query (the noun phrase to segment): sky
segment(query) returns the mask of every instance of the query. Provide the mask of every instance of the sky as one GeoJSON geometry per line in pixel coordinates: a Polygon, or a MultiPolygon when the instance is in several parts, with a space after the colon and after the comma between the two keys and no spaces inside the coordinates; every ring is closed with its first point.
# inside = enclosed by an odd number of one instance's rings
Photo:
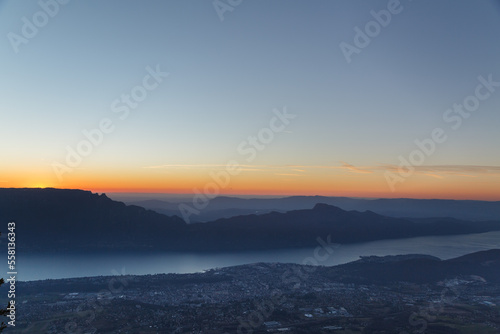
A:
{"type": "Polygon", "coordinates": [[[279,195],[321,195],[362,197],[396,197],[500,200],[500,1],[414,0],[367,1],[229,0],[212,1],[52,0],[30,1],[0,0],[0,151],[2,155],[0,187],[39,187],[76,188],[102,192],[179,193],[279,195]]]}

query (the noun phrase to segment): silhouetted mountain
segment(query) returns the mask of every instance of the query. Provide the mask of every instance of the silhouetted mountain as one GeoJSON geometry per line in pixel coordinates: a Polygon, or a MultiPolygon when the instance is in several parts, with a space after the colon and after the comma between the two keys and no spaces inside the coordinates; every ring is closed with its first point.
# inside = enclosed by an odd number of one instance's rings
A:
{"type": "MultiPolygon", "coordinates": [[[[287,210],[279,210],[274,208],[270,209],[235,208],[229,207],[226,208],[225,205],[221,205],[221,209],[214,208],[212,209],[205,209],[201,211],[199,215],[194,215],[190,216],[190,223],[213,221],[222,218],[228,218],[241,215],[260,214],[268,213],[273,211],[284,212],[287,210]]],[[[126,202],[127,204],[139,206],[167,215],[174,215],[183,216],[179,209],[179,203],[157,200],[143,200],[141,201],[134,201],[126,202]]],[[[185,202],[182,203],[189,205],[191,203],[185,202]]]]}
{"type": "Polygon", "coordinates": [[[39,189],[0,189],[0,220],[6,222],[10,220],[16,221],[18,248],[28,250],[135,250],[212,251],[247,250],[316,246],[318,237],[325,239],[330,236],[332,242],[348,243],[432,235],[464,234],[500,230],[500,222],[470,222],[443,218],[431,219],[418,223],[405,219],[387,217],[371,212],[346,211],[326,204],[316,204],[312,209],[298,210],[283,213],[273,212],[261,215],[249,215],[217,220],[212,222],[186,225],[178,216],[168,217],[137,206],[130,206],[111,200],[107,196],[79,190],[39,189]]]}
{"type": "Polygon", "coordinates": [[[329,268],[321,268],[322,273],[334,279],[350,283],[371,284],[384,284],[402,281],[418,283],[433,283],[443,280],[462,276],[470,280],[484,280],[497,283],[500,283],[500,249],[494,249],[492,250],[482,251],[470,254],[457,258],[446,260],[441,260],[438,258],[425,255],[409,255],[380,257],[374,256],[366,257],[354,262],[349,263],[329,268]],[[465,277],[472,275],[476,277],[465,277]]]}
{"type": "Polygon", "coordinates": [[[105,195],[93,194],[89,191],[53,189],[0,189],[0,221],[6,222],[15,221],[16,225],[17,246],[21,248],[27,248],[31,250],[45,250],[86,249],[150,247],[157,239],[159,234],[167,238],[175,235],[185,228],[184,222],[179,217],[168,217],[137,206],[127,206],[123,203],[111,200],[105,195]]]}
{"type": "Polygon", "coordinates": [[[196,243],[203,244],[205,240],[220,239],[219,246],[230,249],[293,247],[307,247],[315,244],[318,237],[326,238],[330,236],[332,242],[339,243],[349,243],[433,235],[445,235],[478,233],[496,230],[500,230],[500,222],[469,222],[446,218],[438,218],[428,219],[423,223],[415,223],[410,220],[383,216],[370,211],[361,212],[355,211],[346,211],[336,207],[321,203],[315,205],[313,209],[296,210],[283,213],[273,212],[268,214],[240,216],[226,219],[221,219],[208,223],[188,224],[191,237],[196,243]]]}
{"type": "MultiPolygon", "coordinates": [[[[467,220],[479,221],[500,219],[500,202],[465,200],[408,199],[369,199],[338,197],[310,196],[297,196],[267,199],[263,198],[248,199],[233,197],[220,196],[210,201],[206,208],[201,211],[199,215],[193,215],[189,218],[194,222],[202,222],[222,218],[227,218],[231,215],[257,213],[267,213],[271,211],[286,211],[313,208],[315,204],[322,203],[337,206],[345,210],[353,210],[362,211],[369,210],[385,216],[398,217],[424,218],[431,217],[448,217],[467,220]]],[[[151,209],[161,213],[181,216],[179,209],[179,203],[157,200],[145,200],[128,203],[151,209]]],[[[188,205],[193,205],[190,201],[182,200],[188,205]]]]}

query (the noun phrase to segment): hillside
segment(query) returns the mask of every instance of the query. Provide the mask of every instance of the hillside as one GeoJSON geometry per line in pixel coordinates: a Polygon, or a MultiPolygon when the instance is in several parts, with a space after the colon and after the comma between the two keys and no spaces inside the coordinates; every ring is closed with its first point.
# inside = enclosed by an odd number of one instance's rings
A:
{"type": "Polygon", "coordinates": [[[244,215],[206,223],[186,224],[177,216],[167,216],[136,206],[130,206],[111,200],[107,196],[79,190],[41,189],[0,189],[0,220],[7,222],[11,220],[16,221],[17,248],[27,251],[93,251],[110,250],[193,251],[214,251],[259,250],[298,247],[309,247],[317,245],[317,237],[330,238],[333,243],[349,243],[432,235],[446,235],[476,233],[500,230],[500,222],[473,222],[444,218],[433,218],[417,223],[410,220],[383,216],[370,211],[348,211],[326,204],[316,204],[312,209],[296,210],[283,213],[275,212],[259,215],[244,215]]]}

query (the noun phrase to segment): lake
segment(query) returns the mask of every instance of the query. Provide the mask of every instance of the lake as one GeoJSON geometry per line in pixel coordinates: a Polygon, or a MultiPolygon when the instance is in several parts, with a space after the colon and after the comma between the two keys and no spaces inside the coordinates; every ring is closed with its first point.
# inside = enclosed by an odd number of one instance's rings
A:
{"type": "MultiPolygon", "coordinates": [[[[119,253],[83,254],[79,255],[59,253],[55,254],[32,254],[28,255],[18,254],[16,261],[18,274],[17,279],[22,281],[107,275],[130,274],[138,275],[162,273],[190,273],[199,272],[209,269],[260,262],[302,263],[305,259],[314,257],[314,247],[305,249],[295,249],[243,252],[233,253],[161,253],[143,254],[119,253]]],[[[360,256],[371,255],[426,254],[435,256],[443,259],[447,259],[482,250],[500,248],[500,231],[477,234],[453,236],[438,236],[376,241],[364,243],[340,245],[328,258],[318,263],[322,265],[335,265],[357,260],[360,256]]],[[[1,277],[7,276],[7,268],[5,263],[2,268],[4,273],[1,277]]]]}

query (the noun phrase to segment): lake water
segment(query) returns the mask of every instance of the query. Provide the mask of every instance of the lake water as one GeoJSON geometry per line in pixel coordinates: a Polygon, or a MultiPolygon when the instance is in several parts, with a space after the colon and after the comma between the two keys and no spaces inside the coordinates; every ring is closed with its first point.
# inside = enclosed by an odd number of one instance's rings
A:
{"type": "MultiPolygon", "coordinates": [[[[78,255],[61,253],[55,254],[18,255],[16,261],[18,274],[17,279],[23,281],[92,276],[126,274],[187,273],[200,272],[208,269],[261,262],[303,263],[305,259],[314,257],[314,248],[303,249],[260,251],[249,252],[206,254],[184,253],[124,254],[123,253],[87,254],[78,255]]],[[[422,237],[406,239],[386,240],[355,244],[340,245],[327,259],[317,262],[321,265],[333,265],[345,263],[359,259],[359,256],[370,255],[426,254],[436,256],[442,259],[447,259],[482,250],[500,248],[500,231],[478,234],[454,236],[422,237]]],[[[7,276],[7,269],[5,264],[2,271],[5,273],[1,277],[7,276]]]]}

